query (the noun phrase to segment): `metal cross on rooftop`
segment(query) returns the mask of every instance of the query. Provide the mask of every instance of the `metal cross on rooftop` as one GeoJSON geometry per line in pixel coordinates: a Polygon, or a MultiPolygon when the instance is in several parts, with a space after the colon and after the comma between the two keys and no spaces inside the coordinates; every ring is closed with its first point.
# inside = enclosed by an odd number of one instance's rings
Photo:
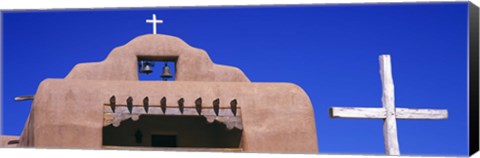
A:
{"type": "Polygon", "coordinates": [[[157,34],[156,27],[156,25],[157,23],[162,24],[163,22],[163,20],[157,20],[156,18],[156,14],[153,14],[152,17],[152,19],[148,19],[147,18],[146,23],[152,23],[153,27],[153,34],[157,34]]]}
{"type": "Polygon", "coordinates": [[[429,120],[438,119],[448,119],[448,111],[445,109],[421,109],[399,108],[395,107],[394,91],[394,87],[391,68],[390,55],[382,55],[379,57],[380,65],[380,74],[382,82],[383,92],[382,100],[383,106],[382,108],[358,108],[334,107],[330,108],[330,117],[335,118],[356,118],[379,119],[384,119],[384,135],[385,151],[386,155],[400,155],[399,143],[398,142],[396,119],[425,119],[429,120]]]}

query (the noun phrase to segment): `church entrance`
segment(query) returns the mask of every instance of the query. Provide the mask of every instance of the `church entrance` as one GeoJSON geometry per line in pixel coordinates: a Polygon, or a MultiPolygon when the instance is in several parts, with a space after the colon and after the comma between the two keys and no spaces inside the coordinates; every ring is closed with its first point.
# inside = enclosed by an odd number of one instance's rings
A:
{"type": "Polygon", "coordinates": [[[240,143],[243,131],[236,128],[228,129],[224,124],[217,121],[209,123],[204,116],[152,115],[141,115],[137,122],[130,119],[123,121],[120,126],[116,127],[112,125],[105,126],[103,129],[103,144],[106,148],[111,147],[124,147],[133,148],[137,147],[142,148],[191,148],[230,149],[240,149],[240,143]]]}

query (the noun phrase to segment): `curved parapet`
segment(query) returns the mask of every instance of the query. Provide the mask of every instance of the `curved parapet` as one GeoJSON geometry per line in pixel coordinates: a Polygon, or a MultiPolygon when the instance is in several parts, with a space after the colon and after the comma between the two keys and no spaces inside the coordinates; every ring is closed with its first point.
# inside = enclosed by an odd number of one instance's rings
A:
{"type": "Polygon", "coordinates": [[[153,60],[165,60],[176,59],[176,81],[206,81],[229,82],[249,82],[249,80],[240,69],[228,66],[214,64],[209,57],[207,53],[203,50],[192,47],[177,37],[166,35],[150,34],[137,37],[129,42],[125,45],[113,49],[109,55],[104,61],[92,63],[85,63],[77,64],[67,76],[66,79],[108,80],[138,80],[138,58],[153,60]]]}

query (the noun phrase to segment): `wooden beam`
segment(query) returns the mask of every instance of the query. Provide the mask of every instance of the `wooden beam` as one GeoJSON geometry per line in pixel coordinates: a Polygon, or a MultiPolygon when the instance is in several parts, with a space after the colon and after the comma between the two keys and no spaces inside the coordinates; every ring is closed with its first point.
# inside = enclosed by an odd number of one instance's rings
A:
{"type": "Polygon", "coordinates": [[[139,105],[132,105],[130,111],[127,105],[120,104],[116,106],[114,113],[111,108],[109,104],[104,104],[104,126],[112,125],[117,128],[122,122],[128,119],[135,121],[139,120],[141,115],[152,115],[175,116],[200,116],[205,117],[208,122],[212,124],[215,120],[221,122],[226,125],[227,129],[231,129],[235,128],[239,129],[243,129],[241,110],[238,106],[236,110],[238,112],[235,114],[231,111],[230,107],[218,107],[218,116],[213,107],[203,107],[201,115],[198,114],[197,107],[184,107],[182,113],[179,107],[173,106],[167,106],[165,112],[163,112],[160,106],[149,106],[148,114],[145,110],[143,106],[139,105]]]}
{"type": "Polygon", "coordinates": [[[329,111],[330,113],[330,117],[333,118],[357,118],[376,119],[382,119],[386,118],[386,113],[384,108],[359,108],[341,107],[331,107],[329,111]]]}
{"type": "MultiPolygon", "coordinates": [[[[330,118],[353,118],[376,119],[386,119],[386,111],[382,108],[365,108],[343,107],[331,107],[329,110],[330,118]]],[[[423,109],[401,108],[395,108],[395,114],[397,119],[422,119],[429,120],[444,119],[448,119],[448,110],[444,109],[423,109]]]]}
{"type": "Polygon", "coordinates": [[[396,118],[401,119],[426,119],[430,120],[435,119],[448,119],[448,110],[442,109],[419,109],[401,108],[396,108],[396,118]]]}
{"type": "Polygon", "coordinates": [[[18,96],[14,98],[16,100],[14,101],[18,101],[33,100],[34,99],[34,95],[30,95],[28,96],[18,96]]]}
{"type": "Polygon", "coordinates": [[[15,144],[19,144],[19,140],[10,140],[10,142],[9,140],[7,144],[10,145],[15,144]]]}
{"type": "Polygon", "coordinates": [[[395,108],[394,87],[393,79],[391,69],[391,64],[390,55],[379,55],[380,69],[380,73],[382,84],[382,92],[383,90],[382,101],[383,107],[385,108],[386,114],[386,118],[384,122],[384,128],[383,126],[384,133],[385,149],[386,155],[400,155],[398,140],[397,132],[395,108]]]}

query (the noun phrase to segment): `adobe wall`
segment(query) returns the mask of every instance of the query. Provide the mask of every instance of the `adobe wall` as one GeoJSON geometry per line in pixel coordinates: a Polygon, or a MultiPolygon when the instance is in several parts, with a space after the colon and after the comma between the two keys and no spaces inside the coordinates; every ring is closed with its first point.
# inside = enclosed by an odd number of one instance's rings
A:
{"type": "Polygon", "coordinates": [[[33,101],[30,115],[20,140],[20,146],[30,146],[44,148],[102,148],[103,106],[113,94],[118,102],[125,101],[129,96],[133,96],[133,104],[141,104],[144,97],[149,97],[150,102],[157,104],[164,95],[167,99],[167,106],[176,104],[177,99],[185,98],[185,106],[193,106],[195,99],[201,96],[206,106],[212,106],[211,102],[219,97],[221,107],[229,107],[229,101],[236,98],[241,109],[243,126],[242,147],[245,152],[274,152],[317,153],[318,149],[313,109],[307,94],[298,86],[288,83],[251,83],[239,68],[217,65],[212,62],[205,51],[191,47],[181,40],[175,37],[164,35],[144,35],[136,38],[125,45],[115,48],[103,62],[77,64],[65,79],[46,79],[39,85],[33,101]],[[155,81],[138,81],[138,72],[137,57],[144,57],[158,59],[177,57],[177,69],[175,82],[155,81]]]}
{"type": "Polygon", "coordinates": [[[1,135],[0,138],[0,147],[15,147],[18,145],[16,144],[7,144],[11,141],[18,140],[19,138],[19,136],[2,135],[1,135]]]}
{"type": "Polygon", "coordinates": [[[185,106],[194,106],[194,100],[201,96],[207,106],[213,106],[209,104],[216,98],[221,98],[220,107],[230,107],[226,100],[237,99],[238,105],[242,109],[243,135],[243,150],[250,152],[279,152],[318,153],[317,142],[313,109],[308,97],[300,87],[289,83],[261,83],[235,82],[193,82],[115,81],[73,80],[49,79],[42,82],[36,94],[30,118],[36,122],[22,137],[26,134],[34,137],[23,139],[21,143],[25,146],[64,148],[102,148],[103,104],[108,103],[110,96],[115,95],[118,101],[126,100],[129,96],[133,96],[133,104],[141,105],[144,97],[148,96],[151,102],[159,102],[164,95],[167,99],[167,106],[176,104],[177,100],[182,97],[185,99],[185,106]]]}

